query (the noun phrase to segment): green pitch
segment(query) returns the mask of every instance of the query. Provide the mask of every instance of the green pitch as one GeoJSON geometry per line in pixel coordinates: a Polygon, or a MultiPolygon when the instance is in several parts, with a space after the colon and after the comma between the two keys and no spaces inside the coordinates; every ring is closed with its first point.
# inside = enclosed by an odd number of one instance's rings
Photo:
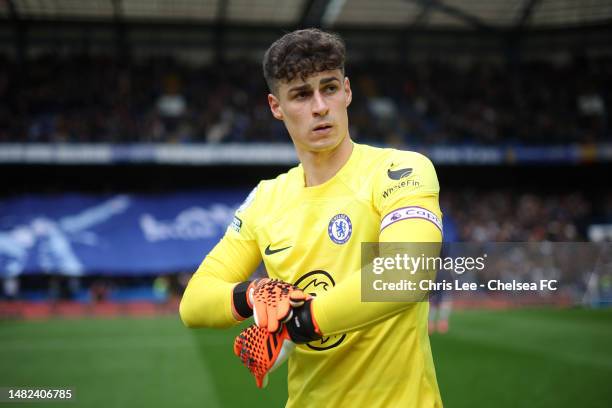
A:
{"type": "MultiPolygon", "coordinates": [[[[0,386],[37,387],[70,387],[76,390],[76,403],[11,404],[0,403],[0,407],[52,406],[73,407],[262,407],[283,406],[286,398],[286,367],[272,374],[268,390],[257,390],[253,380],[232,353],[232,341],[240,328],[222,331],[184,329],[176,317],[134,319],[56,320],[46,322],[0,322],[0,386]]],[[[452,317],[450,333],[432,336],[432,345],[443,399],[446,407],[612,407],[612,310],[541,310],[456,312],[452,317]]]]}

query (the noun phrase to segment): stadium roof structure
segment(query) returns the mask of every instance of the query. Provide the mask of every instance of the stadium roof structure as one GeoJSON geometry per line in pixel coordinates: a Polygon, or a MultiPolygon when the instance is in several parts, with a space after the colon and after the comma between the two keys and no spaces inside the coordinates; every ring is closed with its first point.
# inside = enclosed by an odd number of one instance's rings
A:
{"type": "Polygon", "coordinates": [[[369,0],[2,0],[0,4],[0,17],[5,19],[50,20],[82,19],[89,20],[154,20],[160,22],[187,21],[234,24],[272,24],[293,27],[307,26],[344,27],[369,25],[393,28],[456,29],[481,29],[554,28],[600,24],[612,22],[612,0],[379,0],[375,1],[369,0]]]}

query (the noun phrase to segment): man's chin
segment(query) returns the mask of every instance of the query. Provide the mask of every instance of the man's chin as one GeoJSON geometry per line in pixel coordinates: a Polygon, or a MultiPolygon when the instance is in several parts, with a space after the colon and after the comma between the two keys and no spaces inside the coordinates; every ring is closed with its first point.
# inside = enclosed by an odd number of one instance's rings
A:
{"type": "Polygon", "coordinates": [[[319,153],[333,150],[337,145],[338,144],[330,143],[322,143],[318,142],[320,143],[311,144],[308,146],[308,150],[313,152],[317,152],[319,153]]]}
{"type": "Polygon", "coordinates": [[[314,138],[307,141],[307,146],[306,146],[309,151],[316,152],[324,152],[329,151],[334,149],[341,143],[342,139],[337,137],[336,135],[331,135],[327,137],[314,138]]]}

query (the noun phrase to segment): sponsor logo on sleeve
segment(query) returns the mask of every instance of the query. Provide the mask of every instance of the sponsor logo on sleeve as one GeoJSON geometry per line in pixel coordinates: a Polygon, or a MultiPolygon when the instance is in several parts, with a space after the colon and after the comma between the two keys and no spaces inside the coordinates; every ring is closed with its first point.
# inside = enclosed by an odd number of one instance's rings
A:
{"type": "Polygon", "coordinates": [[[419,187],[420,183],[413,179],[405,179],[411,177],[409,176],[414,176],[413,172],[413,168],[407,167],[392,169],[395,165],[392,163],[387,171],[387,175],[389,179],[398,181],[398,182],[389,186],[383,190],[382,194],[382,198],[385,199],[395,192],[403,188],[408,187],[419,187]]]}
{"type": "Polygon", "coordinates": [[[442,233],[443,227],[442,222],[438,216],[429,210],[422,207],[414,206],[410,206],[397,209],[391,212],[384,217],[381,223],[381,231],[390,225],[391,225],[402,220],[411,219],[423,219],[433,223],[442,233]]]}
{"type": "MultiPolygon", "coordinates": [[[[234,214],[241,214],[250,206],[254,199],[257,191],[257,187],[253,188],[244,201],[238,208],[234,214]]],[[[237,215],[235,215],[229,227],[239,233],[240,233],[243,222],[237,215]]]]}
{"type": "Polygon", "coordinates": [[[403,168],[392,170],[393,165],[392,163],[390,167],[387,171],[387,174],[390,179],[397,180],[407,177],[411,174],[412,174],[413,170],[412,168],[403,168]]]}
{"type": "Polygon", "coordinates": [[[385,199],[398,190],[407,187],[419,187],[420,185],[419,181],[413,180],[403,180],[385,189],[382,194],[382,198],[385,199]]]}
{"type": "Polygon", "coordinates": [[[233,220],[230,226],[231,226],[232,229],[239,233],[241,229],[242,225],[242,220],[236,216],[234,216],[233,220]]]}

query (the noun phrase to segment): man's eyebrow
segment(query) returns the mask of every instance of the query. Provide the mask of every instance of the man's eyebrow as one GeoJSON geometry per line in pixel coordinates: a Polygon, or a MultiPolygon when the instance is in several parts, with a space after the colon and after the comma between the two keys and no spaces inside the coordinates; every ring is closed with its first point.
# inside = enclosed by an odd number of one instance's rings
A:
{"type": "MultiPolygon", "coordinates": [[[[311,88],[310,84],[304,84],[302,85],[293,87],[288,90],[289,93],[294,92],[305,91],[311,89],[311,88]]],[[[324,85],[331,82],[335,81],[340,82],[340,79],[336,77],[332,76],[331,77],[327,77],[322,79],[321,78],[320,85],[324,85]]]]}
{"type": "Polygon", "coordinates": [[[310,84],[302,84],[304,85],[297,86],[290,88],[288,92],[303,91],[310,89],[312,89],[311,88],[310,84]]]}
{"type": "Polygon", "coordinates": [[[320,84],[324,85],[325,84],[330,83],[328,82],[333,82],[334,80],[340,82],[340,79],[336,77],[332,76],[333,77],[328,77],[321,79],[320,84]]]}

